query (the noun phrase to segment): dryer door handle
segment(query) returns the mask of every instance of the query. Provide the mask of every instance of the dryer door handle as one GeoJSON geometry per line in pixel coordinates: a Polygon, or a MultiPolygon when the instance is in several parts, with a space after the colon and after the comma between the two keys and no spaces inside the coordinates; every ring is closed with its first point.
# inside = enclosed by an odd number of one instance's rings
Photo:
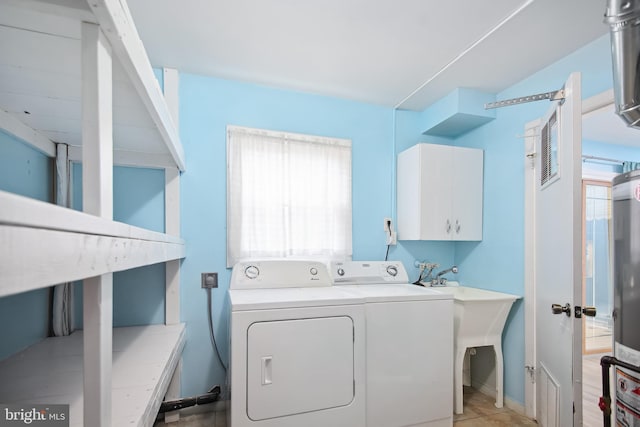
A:
{"type": "Polygon", "coordinates": [[[261,380],[262,385],[268,385],[272,384],[272,356],[266,356],[261,358],[261,372],[262,382],[261,380]]]}

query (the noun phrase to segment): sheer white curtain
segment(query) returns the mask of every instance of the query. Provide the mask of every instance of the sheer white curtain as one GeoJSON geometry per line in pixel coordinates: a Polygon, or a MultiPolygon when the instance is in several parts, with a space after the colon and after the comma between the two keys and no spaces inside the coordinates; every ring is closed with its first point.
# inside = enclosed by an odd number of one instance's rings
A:
{"type": "Polygon", "coordinates": [[[239,259],[251,257],[265,258],[278,257],[320,258],[325,260],[350,258],[352,253],[351,162],[351,142],[346,140],[228,126],[227,132],[227,265],[231,268],[239,259]]]}

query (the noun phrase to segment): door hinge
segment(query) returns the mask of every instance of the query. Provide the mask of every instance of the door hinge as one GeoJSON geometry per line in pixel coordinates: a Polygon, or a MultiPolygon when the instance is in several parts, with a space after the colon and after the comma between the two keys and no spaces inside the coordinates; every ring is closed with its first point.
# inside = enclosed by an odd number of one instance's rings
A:
{"type": "Polygon", "coordinates": [[[529,375],[531,383],[535,383],[535,376],[536,368],[533,366],[527,365],[526,364],[525,369],[529,375]]]}

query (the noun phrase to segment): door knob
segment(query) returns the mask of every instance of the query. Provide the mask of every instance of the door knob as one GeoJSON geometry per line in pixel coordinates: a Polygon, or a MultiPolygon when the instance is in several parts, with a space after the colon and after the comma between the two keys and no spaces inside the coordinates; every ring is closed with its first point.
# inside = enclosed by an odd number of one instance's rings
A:
{"type": "Polygon", "coordinates": [[[583,314],[586,316],[591,317],[595,317],[597,313],[596,307],[585,307],[575,306],[574,309],[575,313],[574,314],[576,318],[581,318],[583,314]]]}
{"type": "Polygon", "coordinates": [[[568,316],[572,315],[571,314],[571,304],[567,303],[563,306],[559,304],[552,304],[551,310],[552,309],[552,314],[559,314],[564,313],[568,316]]]}

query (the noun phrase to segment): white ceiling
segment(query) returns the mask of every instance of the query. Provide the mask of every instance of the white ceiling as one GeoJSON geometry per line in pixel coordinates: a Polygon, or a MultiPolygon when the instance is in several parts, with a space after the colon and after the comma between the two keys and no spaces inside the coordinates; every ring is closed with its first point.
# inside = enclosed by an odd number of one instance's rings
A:
{"type": "Polygon", "coordinates": [[[582,130],[583,139],[592,141],[622,145],[640,147],[640,129],[628,127],[625,121],[615,114],[615,109],[613,104],[611,104],[590,112],[583,115],[582,130]]]}
{"type": "Polygon", "coordinates": [[[458,86],[497,93],[608,32],[603,20],[605,0],[471,0],[445,1],[421,0],[334,0],[312,1],[288,0],[133,0],[128,4],[153,66],[177,68],[181,71],[202,74],[395,107],[422,110],[458,86]]]}

